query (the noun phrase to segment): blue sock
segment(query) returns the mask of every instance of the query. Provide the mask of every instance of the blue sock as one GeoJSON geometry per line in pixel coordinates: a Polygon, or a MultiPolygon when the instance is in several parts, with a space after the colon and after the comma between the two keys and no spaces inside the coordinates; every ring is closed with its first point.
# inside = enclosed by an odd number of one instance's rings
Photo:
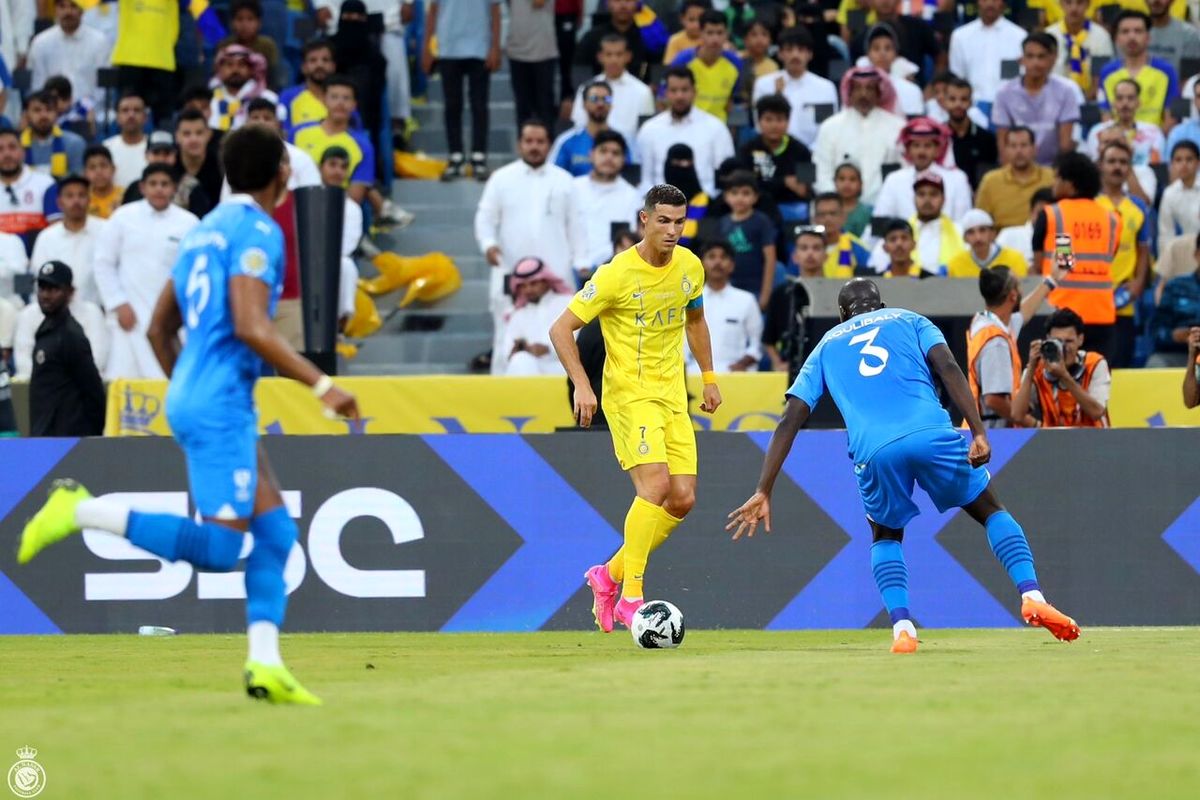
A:
{"type": "Polygon", "coordinates": [[[986,532],[991,549],[1006,570],[1017,589],[1021,593],[1040,589],[1037,579],[1032,554],[1024,533],[1021,527],[1010,513],[1002,510],[989,517],[986,522],[986,532]]]}
{"type": "Polygon", "coordinates": [[[893,624],[902,620],[910,619],[908,589],[908,572],[903,556],[901,543],[893,540],[880,540],[872,544],[870,551],[872,571],[878,588],[893,624]]]}
{"type": "Polygon", "coordinates": [[[287,598],[284,577],[284,571],[289,553],[298,536],[297,526],[283,505],[265,513],[254,517],[251,523],[254,545],[248,558],[245,573],[245,582],[247,598],[247,623],[261,621],[271,622],[278,627],[282,625],[285,613],[287,598]]]}
{"type": "Polygon", "coordinates": [[[195,522],[191,518],[165,514],[155,514],[132,511],[129,515],[126,536],[131,543],[169,561],[184,560],[200,570],[215,572],[228,572],[236,566],[244,540],[242,532],[211,522],[195,522]]]}

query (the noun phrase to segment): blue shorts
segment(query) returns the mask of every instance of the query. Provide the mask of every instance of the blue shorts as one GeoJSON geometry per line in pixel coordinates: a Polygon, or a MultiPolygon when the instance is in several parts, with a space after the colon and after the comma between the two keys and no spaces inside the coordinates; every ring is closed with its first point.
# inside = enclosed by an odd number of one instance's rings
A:
{"type": "Polygon", "coordinates": [[[173,415],[170,421],[173,432],[185,454],[191,495],[197,509],[202,517],[223,520],[248,519],[253,516],[258,471],[257,430],[254,424],[201,421],[182,415],[173,415]]]}
{"type": "Polygon", "coordinates": [[[916,431],[881,447],[865,464],[855,464],[855,473],[861,497],[868,517],[879,525],[902,530],[920,511],[911,498],[915,482],[930,496],[940,512],[969,504],[980,496],[990,483],[990,475],[985,467],[972,468],[968,461],[969,443],[958,430],[947,426],[916,431]]]}

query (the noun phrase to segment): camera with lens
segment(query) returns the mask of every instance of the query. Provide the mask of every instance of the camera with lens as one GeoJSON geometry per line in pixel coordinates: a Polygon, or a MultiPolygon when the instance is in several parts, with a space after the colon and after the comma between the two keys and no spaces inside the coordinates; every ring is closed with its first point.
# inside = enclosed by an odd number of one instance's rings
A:
{"type": "Polygon", "coordinates": [[[1055,338],[1047,338],[1041,342],[1040,349],[1040,354],[1043,360],[1049,363],[1062,363],[1064,354],[1064,346],[1062,340],[1055,338]]]}

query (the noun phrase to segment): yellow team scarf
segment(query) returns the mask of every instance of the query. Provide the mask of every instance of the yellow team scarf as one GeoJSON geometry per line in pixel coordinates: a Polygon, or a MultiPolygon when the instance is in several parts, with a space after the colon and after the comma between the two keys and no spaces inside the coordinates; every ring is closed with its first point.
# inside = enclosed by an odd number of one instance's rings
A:
{"type": "MultiPolygon", "coordinates": [[[[62,130],[56,125],[52,128],[50,168],[52,177],[58,178],[66,176],[68,172],[68,161],[65,149],[65,143],[62,130]]],[[[25,152],[25,163],[30,166],[34,165],[32,149],[33,143],[33,132],[31,128],[26,128],[21,134],[20,140],[25,152]]]]}
{"type": "Polygon", "coordinates": [[[926,265],[921,263],[919,250],[920,222],[915,214],[908,220],[914,235],[914,249],[912,255],[912,261],[922,270],[933,275],[945,277],[948,273],[948,265],[953,257],[964,248],[962,240],[954,236],[953,221],[944,213],[940,218],[942,225],[942,234],[939,238],[939,263],[934,265],[926,265]]]}
{"type": "Polygon", "coordinates": [[[229,131],[241,107],[241,100],[236,97],[230,97],[223,87],[217,87],[214,91],[214,98],[217,102],[218,110],[218,123],[220,131],[229,131]]]}

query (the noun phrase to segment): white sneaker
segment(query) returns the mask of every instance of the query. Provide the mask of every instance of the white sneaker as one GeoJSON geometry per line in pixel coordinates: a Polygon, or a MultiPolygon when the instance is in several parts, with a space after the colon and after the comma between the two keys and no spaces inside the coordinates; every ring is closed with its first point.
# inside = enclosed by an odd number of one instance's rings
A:
{"type": "Polygon", "coordinates": [[[379,216],[376,223],[381,226],[394,226],[401,229],[406,227],[414,221],[415,215],[400,207],[395,205],[390,199],[384,201],[379,216]]]}

